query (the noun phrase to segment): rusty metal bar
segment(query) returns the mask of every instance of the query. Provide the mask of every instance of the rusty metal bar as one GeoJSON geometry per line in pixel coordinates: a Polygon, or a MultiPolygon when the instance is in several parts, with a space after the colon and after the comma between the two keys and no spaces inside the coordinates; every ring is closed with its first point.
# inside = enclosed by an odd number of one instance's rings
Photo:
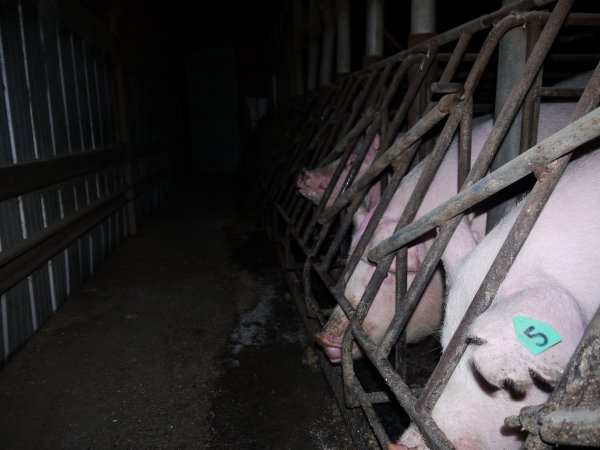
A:
{"type": "Polygon", "coordinates": [[[600,310],[598,310],[590,322],[584,335],[566,367],[561,379],[545,404],[523,408],[518,416],[507,418],[505,422],[508,427],[520,427],[531,433],[526,440],[523,449],[549,449],[555,446],[548,444],[596,446],[600,445],[600,416],[598,391],[600,393],[600,369],[598,361],[600,361],[600,310]]]}
{"type": "MultiPolygon", "coordinates": [[[[336,224],[336,233],[332,241],[327,240],[332,229],[332,222],[321,217],[319,221],[323,224],[318,233],[315,219],[319,215],[313,215],[313,219],[301,235],[298,231],[298,226],[305,218],[311,207],[309,203],[301,199],[290,201],[289,192],[286,204],[291,208],[279,209],[279,213],[287,225],[285,239],[289,243],[293,238],[299,247],[307,256],[302,273],[305,287],[305,304],[312,303],[313,309],[320,313],[320,324],[325,320],[316,301],[312,297],[310,276],[315,273],[319,276],[351,321],[349,328],[348,339],[344,339],[344,363],[344,380],[355,405],[360,405],[376,430],[377,438],[382,446],[387,445],[387,437],[377,428],[379,425],[372,408],[374,402],[386,400],[386,396],[382,393],[365,393],[354,375],[352,368],[352,359],[347,357],[351,352],[353,336],[366,355],[373,361],[377,369],[390,383],[392,391],[400,403],[405,406],[409,414],[418,427],[425,430],[425,439],[432,448],[445,448],[451,446],[444,435],[438,428],[429,414],[423,407],[424,402],[432,396],[425,391],[425,395],[417,402],[408,388],[386,359],[389,352],[389,343],[393,342],[392,335],[387,338],[386,342],[378,347],[372,342],[360,324],[358,315],[363,313],[361,304],[365,315],[369,305],[361,303],[356,311],[348,301],[343,294],[344,279],[352,272],[348,270],[353,257],[356,262],[364,252],[364,248],[354,253],[345,270],[336,282],[334,278],[338,275],[331,275],[328,270],[350,225],[351,216],[358,205],[360,195],[365,195],[367,187],[373,183],[381,171],[389,166],[392,156],[389,161],[383,165],[380,171],[367,181],[361,181],[363,177],[354,181],[346,193],[342,192],[337,201],[347,194],[346,203],[330,215],[329,220],[345,206],[352,202],[350,208],[345,211],[345,215],[340,216],[341,222],[336,224]],[[324,258],[319,260],[324,242],[328,244],[327,251],[324,258]],[[309,249],[306,243],[309,236],[317,241],[309,249]],[[354,189],[354,197],[347,193],[354,189]],[[362,188],[357,188],[357,183],[363,183],[362,188]],[[284,211],[294,211],[289,215],[284,211]]],[[[453,101],[448,107],[448,111],[439,118],[431,127],[448,114],[453,107],[461,122],[460,126],[461,134],[461,159],[459,180],[463,181],[466,170],[470,166],[467,157],[469,152],[466,144],[469,140],[471,113],[467,104],[471,99],[471,95],[480,77],[487,62],[484,54],[491,54],[497,42],[491,39],[487,45],[478,56],[476,63],[465,84],[465,89],[461,91],[460,86],[451,86],[454,94],[453,101]]],[[[417,303],[419,286],[426,284],[429,271],[433,271],[445,246],[452,234],[453,227],[458,224],[459,216],[443,225],[439,235],[426,257],[422,269],[411,285],[411,289],[404,295],[403,306],[396,309],[397,312],[390,328],[402,329],[403,325],[397,321],[397,317],[406,317],[407,311],[417,303]]],[[[549,14],[545,13],[536,13],[533,15],[512,17],[505,20],[491,32],[497,40],[503,34],[502,30],[527,23],[532,25],[535,20],[546,20],[549,14]]],[[[377,77],[377,86],[382,86],[387,81],[382,81],[392,64],[404,60],[397,55],[384,61],[391,64],[378,63],[374,66],[377,70],[362,73],[374,78],[369,78],[374,84],[377,77]]],[[[461,34],[457,34],[457,38],[464,44],[462,51],[457,50],[461,42],[456,46],[451,58],[453,65],[448,64],[444,73],[448,71],[454,73],[464,54],[470,35],[467,29],[462,29],[461,34]]],[[[394,139],[394,133],[387,131],[387,109],[381,108],[379,121],[374,128],[380,128],[383,139],[394,139]]],[[[378,103],[379,87],[372,89],[363,89],[362,93],[370,92],[370,97],[367,103],[374,106],[378,103]]],[[[399,140],[405,144],[398,152],[402,162],[406,160],[412,149],[410,142],[399,140]]],[[[495,147],[495,142],[502,139],[504,131],[498,133],[494,139],[488,140],[482,151],[493,152],[490,148],[495,147]]],[[[354,125],[356,119],[346,120],[345,108],[337,117],[345,119],[344,125],[349,128],[354,125]]],[[[365,236],[370,236],[379,221],[372,219],[373,226],[368,234],[366,229],[363,237],[365,247],[369,238],[365,236]]],[[[399,286],[398,292],[403,292],[402,283],[406,280],[400,276],[397,280],[399,286]]],[[[441,78],[437,84],[441,88],[452,79],[451,75],[444,82],[441,78]]],[[[472,175],[467,180],[466,186],[483,176],[476,177],[472,175]]],[[[377,282],[372,278],[368,288],[372,286],[376,294],[375,286],[377,282]]],[[[484,17],[489,18],[493,16],[496,20],[502,16],[495,16],[499,11],[484,17]]],[[[343,133],[335,140],[338,144],[347,133],[343,133]]],[[[329,152],[329,158],[334,157],[336,148],[329,152]]],[[[398,264],[398,273],[403,273],[402,264],[398,264]]],[[[391,181],[401,182],[401,174],[396,180],[392,177],[391,181]]],[[[478,163],[485,166],[486,158],[479,157],[483,162],[478,163]]],[[[533,4],[533,2],[517,2],[521,7],[526,3],[533,4]]],[[[323,128],[319,127],[315,132],[323,133],[323,128]]],[[[413,140],[412,145],[419,142],[420,137],[413,140]]],[[[381,201],[383,205],[386,194],[384,191],[381,201]]],[[[509,116],[514,115],[503,111],[502,115],[509,116]]],[[[395,189],[392,189],[388,195],[390,199],[395,189]]],[[[414,54],[404,52],[404,57],[414,54]]],[[[522,81],[520,89],[526,90],[522,81]]],[[[322,146],[321,151],[331,147],[322,146]]],[[[358,112],[363,107],[358,107],[354,111],[358,112]]],[[[422,46],[422,50],[433,47],[422,46]]],[[[385,206],[381,207],[381,213],[385,211],[385,206]]],[[[315,153],[311,151],[311,156],[313,160],[315,153]]],[[[484,24],[475,25],[473,20],[473,28],[484,24]]],[[[350,176],[346,183],[351,184],[350,176]]],[[[305,150],[297,146],[298,151],[305,150]]],[[[355,171],[361,165],[357,163],[355,171]]],[[[488,168],[484,167],[482,174],[488,168]]],[[[323,216],[330,211],[324,211],[323,216]]],[[[510,100],[517,98],[513,95],[510,100]]],[[[336,183],[332,181],[330,187],[336,183]]],[[[540,4],[549,2],[541,1],[540,4]]],[[[382,146],[382,151],[387,147],[382,146]]],[[[330,136],[337,134],[332,132],[330,136]]],[[[381,156],[376,162],[380,162],[381,156]]],[[[321,204],[327,204],[325,200],[321,204]]],[[[501,127],[506,126],[501,123],[501,127]]]]}
{"type": "MultiPolygon", "coordinates": [[[[393,176],[387,183],[393,187],[386,187],[373,215],[367,227],[363,233],[340,278],[340,283],[346,284],[350,275],[355,269],[359,259],[366,249],[366,246],[385,211],[398,186],[417,150],[419,141],[417,139],[395,162],[395,168],[393,176]]],[[[413,87],[409,89],[397,114],[398,124],[403,120],[409,109],[409,101],[415,96],[418,89],[419,80],[415,78],[413,87]]],[[[407,73],[409,61],[400,67],[397,73],[398,77],[394,78],[392,85],[399,83],[401,78],[407,73]]],[[[385,140],[382,144],[382,150],[386,148],[385,140]]],[[[384,105],[387,104],[388,99],[384,99],[384,105]]],[[[414,59],[413,64],[419,61],[414,59]]],[[[392,134],[390,129],[388,136],[392,134]]],[[[392,139],[387,139],[388,142],[392,139]]]]}
{"type": "Polygon", "coordinates": [[[369,259],[376,262],[422,235],[484,200],[533,172],[538,166],[545,165],[571,152],[575,149],[600,135],[600,108],[597,108],[554,134],[515,158],[482,179],[471,185],[427,214],[416,220],[374,247],[369,254],[369,259]]]}
{"type": "MultiPolygon", "coordinates": [[[[466,346],[467,325],[484,310],[488,307],[500,284],[511,265],[542,207],[558,179],[566,163],[568,155],[550,165],[549,173],[537,184],[529,195],[525,204],[506,240],[457,330],[429,381],[428,385],[419,401],[419,406],[430,409],[439,396],[442,388],[451,374],[466,346]]],[[[579,103],[573,116],[577,117],[597,104],[599,92],[600,71],[597,67],[593,80],[588,85],[579,103]]]]}
{"type": "MultiPolygon", "coordinates": [[[[372,65],[368,68],[378,68],[390,61],[402,60],[408,54],[426,52],[428,47],[432,45],[440,47],[450,43],[459,39],[461,33],[467,32],[472,34],[483,30],[494,24],[503,18],[516,11],[525,11],[535,7],[540,7],[554,2],[557,0],[520,0],[511,5],[503,7],[489,14],[479,17],[445,32],[439,35],[435,36],[420,44],[383,60],[372,65]]],[[[589,18],[581,19],[581,24],[588,23],[588,20],[596,21],[593,17],[589,18]]],[[[594,16],[590,14],[588,16],[594,16]]]]}
{"type": "Polygon", "coordinates": [[[371,109],[366,111],[361,118],[352,129],[336,146],[338,148],[346,148],[342,157],[327,188],[324,193],[319,205],[316,209],[310,222],[305,231],[303,238],[304,243],[308,238],[309,234],[317,222],[318,216],[327,203],[335,185],[344,168],[352,150],[349,142],[354,142],[363,131],[370,125],[377,122],[380,119],[378,113],[371,109]]]}
{"type": "Polygon", "coordinates": [[[324,223],[328,221],[344,207],[357,193],[371,183],[394,159],[398,157],[408,148],[421,138],[427,132],[443,119],[457,102],[458,100],[453,94],[443,97],[435,108],[434,108],[415,124],[408,132],[404,134],[400,140],[392,145],[381,155],[377,158],[369,169],[342,195],[335,201],[333,205],[325,210],[319,219],[319,222],[324,223]]]}

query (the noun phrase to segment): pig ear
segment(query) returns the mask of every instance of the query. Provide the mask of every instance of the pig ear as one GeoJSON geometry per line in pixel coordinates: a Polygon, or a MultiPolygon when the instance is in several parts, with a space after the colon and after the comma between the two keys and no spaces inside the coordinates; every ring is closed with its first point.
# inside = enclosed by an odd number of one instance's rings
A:
{"type": "Polygon", "coordinates": [[[453,275],[463,260],[476,246],[476,241],[469,225],[469,221],[464,217],[459,224],[454,234],[450,240],[442,256],[444,267],[448,275],[453,275]]]}

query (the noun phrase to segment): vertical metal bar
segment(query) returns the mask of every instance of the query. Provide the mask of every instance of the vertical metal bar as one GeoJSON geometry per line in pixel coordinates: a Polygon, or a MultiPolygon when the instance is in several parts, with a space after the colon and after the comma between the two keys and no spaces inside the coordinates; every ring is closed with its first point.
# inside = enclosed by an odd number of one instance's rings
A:
{"type": "Polygon", "coordinates": [[[337,50],[336,54],[337,58],[336,71],[338,76],[351,72],[351,20],[351,4],[350,0],[337,0],[337,50]]]}
{"type": "Polygon", "coordinates": [[[311,90],[317,88],[317,79],[319,56],[319,48],[318,44],[320,35],[320,31],[319,16],[317,4],[317,0],[309,0],[308,5],[308,27],[307,38],[308,42],[307,49],[307,90],[311,90]]]}
{"type": "MultiPolygon", "coordinates": [[[[498,67],[494,114],[497,118],[507,100],[513,87],[524,69],[526,56],[527,31],[520,26],[507,32],[503,37],[499,45],[498,67]]],[[[519,111],[507,132],[492,162],[490,170],[494,170],[516,157],[520,152],[522,113],[519,111]]],[[[510,208],[516,204],[516,197],[504,199],[504,200],[490,209],[487,213],[486,229],[487,233],[497,224],[510,208]]],[[[516,0],[503,0],[502,5],[507,7],[516,0]]]]}
{"type": "MultiPolygon", "coordinates": [[[[411,0],[411,16],[410,33],[412,36],[422,34],[430,35],[436,31],[435,22],[436,24],[436,15],[435,0],[411,0]]],[[[414,46],[409,44],[409,47],[414,46]]]]}
{"type": "MultiPolygon", "coordinates": [[[[505,244],[488,274],[490,275],[482,285],[461,323],[430,378],[424,391],[415,407],[419,411],[430,411],[437,400],[456,366],[466,347],[466,340],[467,326],[480,312],[486,309],[496,291],[491,289],[492,277],[496,281],[502,272],[502,262],[507,272],[516,254],[511,255],[505,244]]],[[[547,53],[570,10],[574,0],[559,0],[532,52],[519,79],[504,106],[492,131],[481,152],[477,162],[486,160],[489,156],[487,151],[493,144],[496,135],[503,135],[508,124],[510,116],[515,114],[519,104],[526,94],[526,88],[530,85],[537,73],[547,53]]],[[[480,178],[485,173],[485,167],[476,163],[467,180],[465,186],[480,178]]],[[[458,216],[447,223],[457,226],[462,216],[458,216]]],[[[533,207],[532,214],[537,208],[533,207]]],[[[532,200],[536,197],[531,195],[532,200]]]]}
{"type": "Polygon", "coordinates": [[[378,61],[382,58],[383,54],[384,22],[384,0],[368,0],[366,7],[366,30],[365,51],[365,55],[363,59],[363,67],[367,67],[373,63],[378,61]]]}
{"type": "Polygon", "coordinates": [[[304,40],[303,5],[301,0],[293,0],[293,26],[291,32],[291,41],[293,60],[293,68],[291,72],[293,83],[293,95],[301,95],[304,91],[303,60],[304,40]]]}
{"type": "Polygon", "coordinates": [[[322,3],[322,21],[323,25],[320,72],[319,82],[320,86],[326,86],[330,84],[332,75],[334,55],[335,37],[335,31],[334,27],[335,23],[333,0],[324,0],[322,3]]]}

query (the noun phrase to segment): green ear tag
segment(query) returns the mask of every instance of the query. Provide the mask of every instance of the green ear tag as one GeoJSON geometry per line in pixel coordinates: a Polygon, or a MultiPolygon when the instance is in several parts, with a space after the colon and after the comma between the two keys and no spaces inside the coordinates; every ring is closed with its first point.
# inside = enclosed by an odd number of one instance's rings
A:
{"type": "Polygon", "coordinates": [[[562,340],[561,335],[549,325],[543,322],[524,316],[516,316],[513,320],[518,339],[532,354],[537,355],[558,343],[562,340]]]}

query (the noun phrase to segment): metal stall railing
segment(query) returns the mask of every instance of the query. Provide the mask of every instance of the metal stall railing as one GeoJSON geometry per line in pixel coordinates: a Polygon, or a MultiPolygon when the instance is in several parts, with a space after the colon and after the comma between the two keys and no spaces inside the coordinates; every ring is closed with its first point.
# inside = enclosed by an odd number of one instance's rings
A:
{"type": "Polygon", "coordinates": [[[138,106],[146,94],[131,89],[139,84],[131,74],[131,66],[118,58],[115,37],[107,27],[77,2],[59,1],[9,0],[0,6],[0,74],[3,87],[0,96],[0,277],[0,360],[5,361],[42,325],[127,235],[135,233],[137,220],[157,206],[169,188],[167,145],[146,141],[150,128],[148,107],[138,106]]]}
{"type": "MultiPolygon", "coordinates": [[[[352,424],[351,431],[360,448],[374,448],[374,437],[383,449],[391,441],[375,410],[375,404],[397,401],[415,423],[431,448],[453,447],[431,416],[431,411],[467,345],[466,330],[471,321],[487,307],[567,162],[553,163],[531,193],[522,214],[465,317],[422,391],[412,389],[403,378],[402,350],[390,357],[443,254],[465,211],[501,188],[489,176],[480,183],[519,109],[523,109],[521,149],[528,149],[535,140],[540,96],[580,96],[581,89],[560,90],[542,87],[542,66],[562,57],[550,52],[565,25],[572,27],[597,27],[600,23],[599,15],[570,13],[574,0],[559,0],[551,12],[527,10],[553,2],[521,1],[456,28],[338,81],[333,87],[316,92],[292,113],[295,117],[278,123],[279,134],[269,145],[278,152],[265,154],[260,175],[271,236],[278,246],[288,282],[311,333],[325,324],[329,308],[320,300],[327,292],[350,320],[342,345],[342,374],[321,356],[322,366],[339,399],[350,408],[360,406],[375,435],[356,425],[361,418],[356,409],[340,408],[352,424]],[[514,27],[527,27],[528,57],[523,70],[472,167],[470,159],[471,124],[479,83],[491,64],[501,38],[514,27]],[[351,304],[343,291],[372,239],[378,225],[421,144],[439,131],[437,140],[392,237],[377,245],[368,255],[378,264],[357,306],[351,304]],[[394,259],[397,274],[407,274],[407,243],[436,227],[440,228],[409,288],[403,276],[396,276],[396,313],[381,342],[375,344],[363,327],[363,322],[394,259]],[[458,177],[461,196],[437,210],[437,216],[425,216],[413,222],[421,202],[456,132],[460,135],[458,177]],[[316,208],[295,193],[295,177],[303,167],[320,167],[340,158],[316,208]],[[351,255],[346,255],[353,217],[368,191],[375,185],[381,186],[381,198],[351,255]],[[381,391],[366,390],[356,373],[351,350],[356,343],[388,386],[381,391]],[[425,113],[411,128],[407,123],[407,113],[430,72],[437,80],[430,88],[430,101],[425,113]],[[369,146],[378,133],[381,140],[378,158],[361,176],[357,176],[369,146]],[[331,198],[345,168],[347,173],[337,198],[331,198]],[[434,74],[438,62],[447,61],[439,78],[434,74]],[[408,82],[406,74],[411,67],[417,74],[408,82]],[[466,75],[459,73],[472,61],[466,75]],[[347,164],[352,154],[355,162],[347,164]]],[[[502,181],[504,186],[559,157],[539,150],[541,156],[530,160],[531,150],[512,163],[520,173],[502,181]]],[[[590,111],[598,102],[598,76],[594,76],[577,107],[574,119],[590,111]]],[[[599,57],[594,53],[575,58],[595,65],[599,57]]],[[[597,130],[580,134],[582,142],[593,137],[597,130]]],[[[584,130],[594,118],[587,117],[587,122],[574,124],[584,130]]],[[[576,147],[556,146],[563,155],[576,147]]],[[[522,415],[520,423],[538,423],[522,415]]],[[[550,140],[536,148],[549,149],[550,140]]]]}

